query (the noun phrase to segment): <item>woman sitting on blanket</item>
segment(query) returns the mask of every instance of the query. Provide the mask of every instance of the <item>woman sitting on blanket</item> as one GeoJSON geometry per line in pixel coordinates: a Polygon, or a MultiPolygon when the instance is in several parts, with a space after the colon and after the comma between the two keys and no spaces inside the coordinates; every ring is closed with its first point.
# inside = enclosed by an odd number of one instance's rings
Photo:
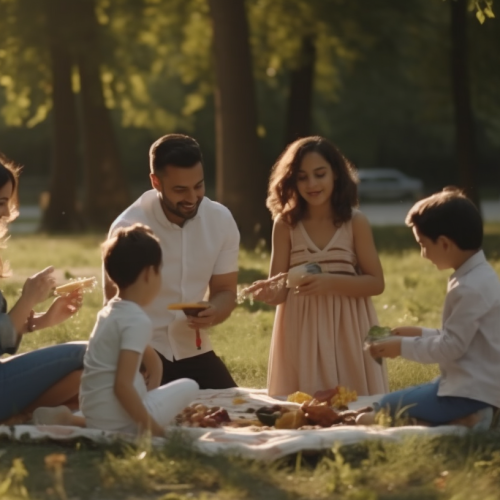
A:
{"type": "MultiPolygon", "coordinates": [[[[78,392],[86,343],[67,343],[40,349],[27,353],[0,359],[0,423],[12,424],[25,422],[31,418],[30,413],[39,406],[53,406],[65,404],[73,408],[78,408],[78,392]]],[[[39,314],[33,312],[34,307],[48,298],[56,284],[51,266],[27,279],[22,289],[21,296],[8,313],[6,300],[0,291],[0,356],[7,354],[15,354],[24,335],[48,327],[56,325],[70,317],[79,310],[82,300],[80,293],[76,292],[55,299],[47,312],[39,314]]],[[[17,203],[18,169],[0,153],[0,242],[4,240],[7,224],[18,216],[17,203]]],[[[0,277],[5,277],[8,273],[7,266],[0,261],[0,277]]]]}
{"type": "Polygon", "coordinates": [[[155,351],[148,345],[152,337],[152,323],[142,308],[152,302],[161,289],[161,276],[162,254],[158,239],[147,226],[136,224],[130,227],[118,229],[110,239],[103,244],[103,261],[106,272],[118,289],[117,295],[100,311],[85,354],[80,396],[80,400],[83,417],[73,415],[67,407],[49,408],[40,408],[34,414],[35,423],[73,425],[111,431],[135,433],[147,430],[156,436],[163,436],[167,425],[196,397],[199,387],[195,381],[188,379],[180,379],[160,387],[162,365],[155,351]],[[145,377],[139,372],[142,358],[148,358],[147,366],[154,369],[145,377]]]}

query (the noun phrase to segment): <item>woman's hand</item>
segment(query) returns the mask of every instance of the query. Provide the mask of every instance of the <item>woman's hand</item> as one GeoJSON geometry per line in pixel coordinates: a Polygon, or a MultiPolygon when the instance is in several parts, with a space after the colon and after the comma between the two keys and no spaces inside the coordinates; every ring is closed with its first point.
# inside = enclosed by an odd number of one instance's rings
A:
{"type": "Polygon", "coordinates": [[[35,305],[47,299],[51,293],[52,290],[55,286],[54,268],[50,266],[27,279],[23,287],[22,292],[21,299],[28,305],[30,309],[35,305]]]}
{"type": "Polygon", "coordinates": [[[81,308],[83,299],[83,293],[80,289],[55,299],[49,309],[45,313],[34,319],[34,325],[36,330],[53,326],[61,323],[71,317],[81,308]]]}

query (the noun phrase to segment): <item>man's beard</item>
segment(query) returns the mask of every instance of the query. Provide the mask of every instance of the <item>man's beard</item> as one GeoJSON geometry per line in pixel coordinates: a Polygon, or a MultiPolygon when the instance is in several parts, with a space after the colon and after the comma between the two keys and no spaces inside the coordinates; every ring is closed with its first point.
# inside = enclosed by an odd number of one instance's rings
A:
{"type": "Polygon", "coordinates": [[[173,204],[165,195],[162,190],[160,198],[159,197],[162,208],[165,213],[170,213],[185,220],[188,220],[193,218],[197,215],[198,209],[203,199],[202,197],[195,205],[194,208],[188,211],[185,209],[183,209],[181,203],[173,204]]]}

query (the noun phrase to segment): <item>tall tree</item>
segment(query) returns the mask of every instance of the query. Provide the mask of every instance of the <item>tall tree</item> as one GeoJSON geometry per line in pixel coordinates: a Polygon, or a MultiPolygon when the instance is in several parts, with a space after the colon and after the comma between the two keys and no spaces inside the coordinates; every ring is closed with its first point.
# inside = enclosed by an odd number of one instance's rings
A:
{"type": "Polygon", "coordinates": [[[310,135],[311,131],[313,88],[316,58],[316,49],[314,36],[310,35],[306,35],[302,37],[301,49],[296,66],[291,69],[290,74],[290,82],[285,136],[285,140],[287,144],[298,138],[310,135]]]}
{"type": "Polygon", "coordinates": [[[262,163],[257,132],[257,109],[249,41],[249,34],[244,0],[209,0],[210,9],[213,23],[216,87],[215,93],[216,111],[216,149],[217,155],[216,174],[216,191],[217,199],[226,205],[232,212],[239,226],[243,243],[254,247],[259,239],[268,235],[269,219],[265,205],[268,170],[262,163]]]}
{"type": "Polygon", "coordinates": [[[454,0],[450,2],[451,20],[451,71],[453,98],[455,115],[455,132],[456,150],[461,186],[472,200],[480,207],[480,202],[477,183],[479,163],[478,163],[474,121],[471,99],[470,82],[468,67],[467,26],[467,8],[468,0],[454,0]]]}
{"type": "Polygon", "coordinates": [[[127,183],[121,166],[118,148],[109,111],[106,106],[104,97],[100,63],[101,51],[99,27],[96,15],[94,0],[74,0],[73,7],[79,16],[79,23],[77,49],[77,62],[80,79],[84,151],[85,179],[84,209],[86,218],[93,227],[108,227],[112,221],[130,202],[127,183]]]}
{"type": "Polygon", "coordinates": [[[42,229],[49,231],[58,231],[71,232],[82,228],[81,214],[77,211],[77,185],[79,158],[78,153],[78,130],[76,102],[72,87],[72,77],[73,59],[70,47],[70,32],[74,26],[74,19],[71,7],[66,0],[44,0],[47,23],[48,35],[52,74],[52,160],[49,204],[43,214],[42,223],[42,229]]]}

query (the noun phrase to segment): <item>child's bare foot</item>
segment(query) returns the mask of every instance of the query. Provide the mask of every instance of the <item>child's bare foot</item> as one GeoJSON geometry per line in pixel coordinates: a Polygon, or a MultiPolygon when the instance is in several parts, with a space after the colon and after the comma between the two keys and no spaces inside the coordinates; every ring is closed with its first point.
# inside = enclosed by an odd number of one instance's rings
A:
{"type": "Polygon", "coordinates": [[[492,407],[487,407],[467,416],[450,422],[450,425],[461,425],[470,428],[474,430],[487,430],[490,428],[493,418],[493,411],[492,407]]]}
{"type": "Polygon", "coordinates": [[[74,415],[68,407],[64,406],[59,406],[57,407],[41,407],[34,410],[33,415],[33,421],[35,425],[74,425],[73,421],[74,415]]]}

